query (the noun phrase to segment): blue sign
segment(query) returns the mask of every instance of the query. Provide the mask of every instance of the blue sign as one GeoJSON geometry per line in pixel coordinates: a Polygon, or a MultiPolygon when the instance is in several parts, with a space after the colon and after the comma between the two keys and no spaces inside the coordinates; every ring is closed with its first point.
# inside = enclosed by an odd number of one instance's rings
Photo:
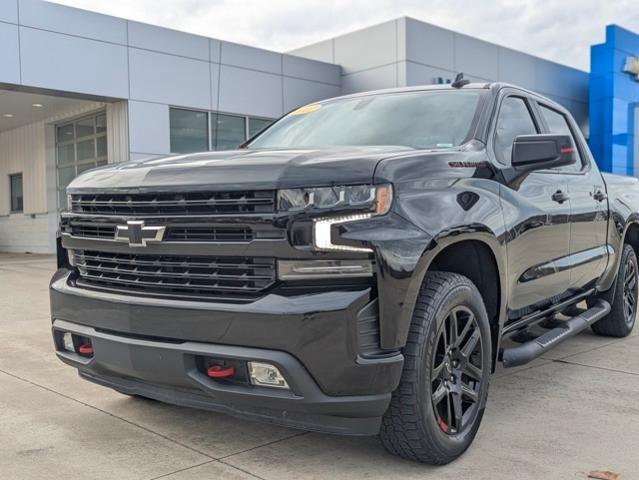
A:
{"type": "Polygon", "coordinates": [[[606,43],[591,46],[591,67],[589,97],[589,107],[590,129],[589,144],[592,152],[601,170],[626,175],[639,175],[639,165],[635,171],[635,162],[639,163],[639,97],[639,35],[616,25],[608,25],[606,29],[606,43]]]}

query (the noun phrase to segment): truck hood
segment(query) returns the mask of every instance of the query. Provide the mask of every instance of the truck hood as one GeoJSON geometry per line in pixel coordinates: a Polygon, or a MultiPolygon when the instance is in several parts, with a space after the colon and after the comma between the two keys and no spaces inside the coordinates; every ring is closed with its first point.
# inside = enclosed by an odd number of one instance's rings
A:
{"type": "Polygon", "coordinates": [[[371,183],[376,166],[380,160],[394,155],[409,152],[410,148],[394,147],[342,147],[326,149],[264,150],[240,150],[220,152],[209,152],[122,163],[93,170],[80,175],[68,186],[69,193],[96,190],[124,190],[128,191],[161,190],[188,187],[192,189],[213,187],[217,190],[293,188],[316,185],[371,183]]]}

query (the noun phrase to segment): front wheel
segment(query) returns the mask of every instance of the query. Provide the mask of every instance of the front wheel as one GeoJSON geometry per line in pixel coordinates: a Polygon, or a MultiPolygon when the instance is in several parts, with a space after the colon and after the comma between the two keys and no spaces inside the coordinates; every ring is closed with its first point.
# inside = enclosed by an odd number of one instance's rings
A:
{"type": "Polygon", "coordinates": [[[446,464],[458,457],[470,446],[478,430],[486,404],[491,364],[491,341],[489,320],[480,294],[474,284],[464,276],[448,272],[429,272],[426,277],[414,313],[407,343],[403,351],[405,361],[400,384],[392,396],[391,404],[384,417],[380,434],[383,445],[392,453],[405,458],[431,464],[446,464]]]}

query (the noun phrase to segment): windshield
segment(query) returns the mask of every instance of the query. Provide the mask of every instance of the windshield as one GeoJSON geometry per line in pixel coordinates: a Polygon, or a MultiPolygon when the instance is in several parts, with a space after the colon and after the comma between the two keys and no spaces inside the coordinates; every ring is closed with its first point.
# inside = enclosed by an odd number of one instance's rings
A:
{"type": "Polygon", "coordinates": [[[297,148],[343,146],[403,146],[418,149],[455,147],[460,145],[467,139],[481,93],[476,91],[418,91],[414,92],[381,94],[340,99],[308,105],[297,109],[281,119],[249,144],[249,148],[297,148]]]}

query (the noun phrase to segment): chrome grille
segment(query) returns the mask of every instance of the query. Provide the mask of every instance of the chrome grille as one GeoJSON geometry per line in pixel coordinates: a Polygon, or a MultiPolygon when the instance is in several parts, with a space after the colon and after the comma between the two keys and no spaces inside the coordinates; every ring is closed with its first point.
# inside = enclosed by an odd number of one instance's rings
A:
{"type": "Polygon", "coordinates": [[[241,257],[209,257],[110,253],[83,250],[74,252],[75,261],[81,280],[89,286],[107,288],[116,288],[122,290],[186,296],[254,296],[275,283],[275,262],[273,258],[241,257]]]}
{"type": "MultiPolygon", "coordinates": [[[[252,229],[248,227],[228,227],[206,226],[168,226],[163,242],[250,242],[254,237],[254,233],[252,229]]],[[[115,237],[116,224],[99,224],[93,225],[86,223],[72,223],[63,230],[76,238],[84,238],[113,240],[115,237]]]]}
{"type": "Polygon", "coordinates": [[[96,194],[72,194],[70,209],[75,213],[113,215],[133,215],[152,216],[235,214],[269,213],[274,212],[275,202],[275,194],[273,190],[261,191],[200,192],[169,193],[111,194],[100,193],[96,194]]]}
{"type": "Polygon", "coordinates": [[[164,241],[199,241],[204,242],[208,241],[217,242],[247,242],[253,240],[253,231],[249,228],[229,228],[207,227],[169,227],[164,241]]]}
{"type": "Polygon", "coordinates": [[[74,236],[84,238],[111,239],[113,239],[115,234],[115,225],[98,225],[78,224],[71,226],[69,232],[74,236]]]}

